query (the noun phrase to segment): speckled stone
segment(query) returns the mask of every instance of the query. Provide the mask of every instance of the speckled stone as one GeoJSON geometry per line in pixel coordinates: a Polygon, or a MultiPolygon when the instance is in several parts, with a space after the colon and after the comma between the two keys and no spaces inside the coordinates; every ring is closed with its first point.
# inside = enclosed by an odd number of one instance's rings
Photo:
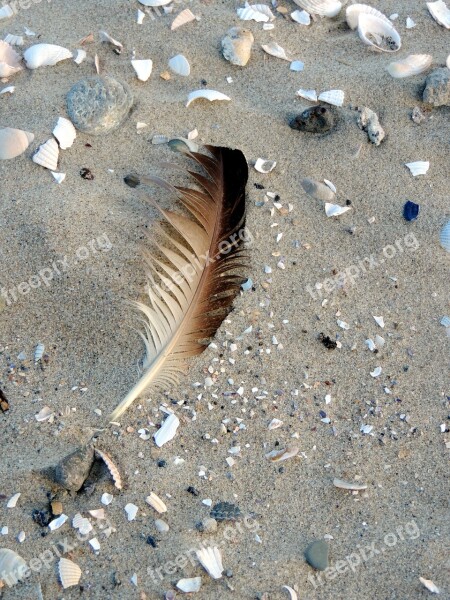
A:
{"type": "Polygon", "coordinates": [[[443,106],[450,106],[450,69],[446,68],[440,68],[431,72],[426,79],[426,85],[423,94],[423,101],[436,107],[443,106]]]}
{"type": "Polygon", "coordinates": [[[68,114],[75,127],[81,131],[93,135],[104,135],[118,128],[126,118],[133,104],[133,94],[127,85],[109,76],[100,77],[96,76],[83,79],[76,83],[69,91],[67,95],[67,106],[68,114]]]}
{"type": "Polygon", "coordinates": [[[318,570],[323,571],[328,567],[328,555],[329,547],[328,543],[324,540],[318,540],[313,542],[309,545],[305,551],[305,558],[309,565],[318,570]]]}
{"type": "Polygon", "coordinates": [[[210,514],[211,517],[218,521],[222,521],[229,520],[233,521],[239,519],[241,516],[241,512],[238,506],[235,505],[228,502],[220,502],[213,507],[212,508],[210,514]]]}
{"type": "Polygon", "coordinates": [[[337,117],[335,111],[325,106],[319,105],[308,108],[291,120],[289,124],[291,128],[301,131],[317,134],[322,134],[327,132],[334,128],[337,122],[337,117]]]}

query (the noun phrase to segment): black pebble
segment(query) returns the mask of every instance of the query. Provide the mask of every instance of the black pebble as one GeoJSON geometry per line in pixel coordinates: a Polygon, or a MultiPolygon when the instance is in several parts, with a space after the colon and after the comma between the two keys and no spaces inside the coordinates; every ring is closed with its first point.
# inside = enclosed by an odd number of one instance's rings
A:
{"type": "Polygon", "coordinates": [[[419,215],[420,207],[419,205],[411,201],[407,201],[404,206],[403,213],[404,218],[408,221],[413,221],[417,219],[419,215]]]}
{"type": "Polygon", "coordinates": [[[147,538],[146,543],[154,548],[155,548],[158,546],[157,542],[153,536],[149,535],[147,538]]]}
{"type": "Polygon", "coordinates": [[[337,342],[333,340],[328,336],[326,336],[322,333],[320,333],[318,338],[327,349],[331,349],[332,350],[336,348],[337,346],[337,342]]]}
{"type": "Polygon", "coordinates": [[[161,468],[165,468],[167,466],[167,462],[165,460],[161,459],[162,460],[158,460],[157,465],[157,466],[161,468]]]}
{"type": "Polygon", "coordinates": [[[80,170],[80,174],[83,179],[90,180],[94,180],[94,176],[92,172],[87,168],[83,168],[80,170]]]}
{"type": "Polygon", "coordinates": [[[330,131],[336,124],[336,114],[329,108],[321,105],[308,108],[291,120],[289,124],[291,128],[301,131],[319,134],[330,131]]]}
{"type": "Polygon", "coordinates": [[[194,496],[199,496],[199,492],[195,487],[191,486],[190,485],[187,489],[187,492],[191,493],[194,496]]]}
{"type": "Polygon", "coordinates": [[[34,510],[32,514],[32,518],[35,523],[42,527],[47,527],[50,522],[52,519],[52,517],[49,511],[45,510],[34,510]]]}
{"type": "Polygon", "coordinates": [[[140,183],[140,179],[137,175],[129,174],[124,179],[124,183],[130,187],[132,188],[136,188],[140,183]]]}

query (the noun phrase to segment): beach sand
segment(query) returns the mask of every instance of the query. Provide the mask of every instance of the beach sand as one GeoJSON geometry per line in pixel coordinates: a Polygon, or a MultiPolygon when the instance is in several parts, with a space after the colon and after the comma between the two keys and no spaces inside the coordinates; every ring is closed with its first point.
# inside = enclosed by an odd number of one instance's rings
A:
{"type": "MultiPolygon", "coordinates": [[[[448,335],[439,320],[449,313],[449,256],[439,244],[439,231],[449,216],[449,108],[434,109],[420,126],[411,121],[411,110],[420,104],[426,74],[396,81],[384,70],[388,63],[411,53],[432,53],[434,66],[445,65],[449,33],[431,18],[424,2],[401,0],[374,3],[385,15],[400,14],[395,23],[404,44],[397,54],[372,53],[345,24],[345,13],[303,27],[277,12],[273,31],[263,31],[261,23],[239,21],[236,12],[239,2],[207,0],[176,4],[174,13],[136,23],[137,1],[37,1],[0,25],[1,33],[21,34],[25,25],[38,34],[25,43],[49,42],[75,50],[81,38],[94,31],[95,42],[85,46],[89,57],[78,67],[71,59],[36,71],[24,70],[11,79],[16,93],[0,97],[0,124],[33,132],[36,140],[21,157],[0,163],[1,288],[12,289],[48,268],[54,279],[0,308],[0,385],[11,407],[0,419],[0,528],[9,527],[0,544],[19,553],[27,562],[44,554],[48,560],[23,583],[2,590],[5,599],[72,599],[82,597],[97,599],[160,599],[180,578],[202,576],[202,587],[195,599],[287,599],[286,584],[297,590],[299,599],[426,598],[429,594],[418,578],[431,579],[448,597],[448,494],[446,489],[448,424],[448,335]],[[217,332],[213,346],[193,361],[186,377],[166,395],[152,392],[135,403],[116,426],[104,432],[98,445],[116,460],[126,485],[120,493],[105,475],[97,481],[92,495],[61,493],[47,471],[90,436],[136,381],[144,347],[136,331],[140,323],[124,301],[142,299],[147,277],[140,250],[149,246],[156,214],[141,193],[124,185],[123,177],[130,172],[163,174],[172,182],[184,181],[182,172],[162,169],[157,163],[168,160],[190,169],[189,160],[151,141],[153,135],[184,136],[197,127],[199,142],[242,149],[249,162],[247,227],[252,237],[245,277],[253,279],[253,288],[236,298],[230,315],[217,332]],[[127,122],[109,136],[95,137],[79,133],[72,148],[60,152],[59,171],[68,174],[61,186],[29,157],[49,137],[58,117],[66,116],[65,97],[72,84],[95,73],[93,58],[97,52],[107,73],[129,84],[136,101],[127,122]],[[295,94],[299,88],[346,91],[336,130],[322,137],[293,131],[286,122],[311,104],[295,94]],[[104,492],[115,494],[113,502],[104,509],[114,530],[109,538],[93,523],[101,548],[96,556],[87,540],[78,541],[70,522],[76,513],[102,507],[100,499],[104,492]],[[234,67],[221,57],[220,41],[231,26],[250,28],[255,38],[251,61],[245,68],[234,67]],[[300,183],[304,177],[334,182],[340,206],[350,200],[352,209],[337,219],[326,217],[322,202],[306,195],[300,183]],[[205,500],[233,502],[251,519],[220,524],[214,534],[200,533],[194,525],[210,514],[205,500]],[[138,435],[146,426],[151,436],[163,420],[160,404],[168,403],[182,421],[175,438],[160,449],[138,435]],[[57,494],[70,521],[53,533],[32,521],[33,510],[48,508],[48,495],[57,494]],[[214,581],[190,555],[202,544],[220,546],[227,576],[214,581]],[[319,578],[303,557],[309,542],[329,536],[331,571],[319,578]],[[357,125],[357,105],[376,111],[387,134],[381,146],[374,147],[357,125]],[[66,556],[82,567],[81,585],[64,591],[57,577],[57,553],[74,546],[66,556]],[[306,66],[301,73],[291,72],[288,62],[265,55],[260,46],[273,40],[306,66]],[[191,76],[160,79],[170,57],[182,52],[191,62],[191,76]],[[198,101],[185,108],[187,94],[203,85],[229,95],[231,102],[198,101]],[[355,265],[360,271],[354,281],[327,292],[314,286],[355,265]],[[169,507],[161,517],[171,526],[165,535],[154,528],[157,514],[144,500],[153,490],[169,507]],[[137,58],[152,58],[154,71],[146,84],[138,81],[129,62],[134,49],[137,58]],[[170,32],[173,15],[188,6],[201,19],[170,32]],[[264,454],[290,445],[299,446],[298,456],[272,464],[264,454]],[[366,483],[367,490],[355,494],[333,487],[333,477],[366,483]],[[262,202],[267,190],[279,195],[279,202],[294,207],[286,216],[262,202]],[[120,57],[98,39],[102,28],[125,45],[120,57]],[[422,205],[418,221],[407,223],[401,215],[407,199],[422,205]],[[416,160],[430,161],[428,174],[414,178],[404,164],[416,160]],[[260,174],[251,166],[258,157],[278,161],[271,174],[260,174]],[[33,353],[38,342],[44,343],[49,362],[34,366],[33,353]],[[364,342],[378,334],[386,340],[379,353],[371,353],[364,342]],[[36,421],[35,415],[46,405],[56,414],[53,423],[36,421]],[[317,339],[321,332],[342,344],[330,351],[317,339]],[[128,523],[124,507],[131,502],[140,508],[135,520],[128,523]],[[232,467],[225,462],[233,445],[241,447],[232,467]],[[9,497],[21,492],[16,508],[5,508],[9,497]],[[95,174],[91,181],[79,177],[83,167],[95,174]],[[284,422],[278,429],[267,429],[274,417],[284,422]],[[413,29],[405,29],[408,15],[417,23],[413,29]],[[157,539],[156,549],[146,542],[149,535],[157,539]],[[383,367],[379,378],[369,375],[377,367],[383,367]],[[384,330],[372,317],[384,316],[384,330]],[[209,375],[215,383],[208,389],[203,384],[209,375]],[[347,331],[337,326],[337,319],[349,324],[347,331]],[[21,545],[16,538],[22,530],[27,536],[21,545]],[[137,133],[136,122],[149,124],[137,133]]],[[[149,190],[162,207],[175,206],[165,191],[149,190]]],[[[297,6],[290,0],[278,2],[290,12],[297,6]]]]}

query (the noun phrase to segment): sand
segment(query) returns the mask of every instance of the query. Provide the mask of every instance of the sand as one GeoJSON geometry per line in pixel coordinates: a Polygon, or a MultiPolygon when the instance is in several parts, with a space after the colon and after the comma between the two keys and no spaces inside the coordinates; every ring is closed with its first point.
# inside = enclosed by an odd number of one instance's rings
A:
{"type": "MultiPolygon", "coordinates": [[[[395,13],[404,48],[396,55],[372,53],[345,24],[344,14],[303,27],[278,14],[271,32],[253,21],[245,24],[256,37],[251,62],[243,69],[233,67],[220,56],[220,40],[231,26],[242,25],[235,12],[240,2],[207,0],[175,5],[175,12],[187,5],[202,19],[171,32],[172,15],[136,22],[137,1],[35,2],[1,25],[1,33],[21,33],[26,25],[40,36],[25,42],[49,42],[76,49],[78,40],[93,31],[96,41],[87,47],[88,59],[79,66],[71,61],[33,71],[24,70],[9,81],[17,87],[13,96],[0,96],[0,124],[34,132],[35,140],[22,157],[0,163],[1,288],[12,289],[48,268],[54,277],[0,311],[0,386],[10,403],[10,411],[1,415],[0,526],[9,528],[0,545],[18,551],[26,561],[44,557],[24,584],[3,591],[5,599],[68,599],[81,597],[79,587],[62,590],[57,577],[57,551],[81,565],[83,597],[95,599],[160,599],[181,577],[203,577],[196,599],[288,598],[284,584],[297,589],[299,599],[425,598],[429,595],[418,576],[433,580],[445,598],[450,584],[445,570],[448,511],[445,485],[448,432],[440,432],[448,414],[448,337],[439,320],[449,312],[449,256],[439,245],[437,236],[448,215],[448,108],[435,109],[420,126],[409,118],[413,108],[420,105],[425,75],[394,81],[384,69],[392,59],[411,53],[432,53],[436,67],[445,64],[449,33],[432,20],[423,1],[379,1],[375,5],[387,15],[395,13]],[[62,493],[52,481],[50,468],[87,438],[136,381],[143,350],[135,316],[123,301],[142,298],[146,278],[140,249],[148,247],[156,214],[140,193],[125,186],[122,177],[131,172],[163,174],[157,163],[168,160],[187,168],[187,159],[151,142],[153,135],[183,136],[197,127],[200,142],[242,149],[249,161],[247,225],[253,239],[244,276],[253,279],[253,289],[241,294],[214,339],[215,346],[193,361],[187,376],[166,395],[154,392],[134,404],[117,426],[101,434],[101,447],[117,461],[126,485],[120,493],[106,476],[97,479],[92,495],[62,493]],[[74,82],[94,73],[93,56],[97,52],[107,73],[129,83],[136,98],[133,113],[117,131],[105,138],[79,134],[72,148],[61,152],[59,170],[67,175],[61,186],[29,157],[49,137],[59,115],[65,117],[65,95],[74,82]],[[51,534],[32,521],[32,510],[48,508],[48,495],[57,494],[67,516],[99,507],[104,492],[115,494],[105,513],[114,530],[108,539],[94,522],[101,549],[96,556],[87,540],[78,541],[70,522],[51,534]],[[335,132],[319,137],[290,130],[286,120],[312,104],[294,94],[298,88],[344,89],[345,100],[335,132]],[[304,177],[334,182],[338,205],[350,200],[352,209],[337,219],[326,218],[322,202],[307,196],[300,185],[304,177]],[[215,534],[199,533],[194,525],[210,513],[205,500],[234,502],[249,519],[220,525],[215,534]],[[152,435],[164,418],[159,406],[166,401],[182,420],[175,438],[160,449],[137,432],[145,426],[152,435]],[[220,546],[228,576],[213,581],[188,551],[203,544],[220,546]],[[356,106],[368,106],[377,113],[388,136],[379,147],[372,146],[357,125],[356,106]],[[302,556],[309,542],[326,537],[330,541],[330,571],[320,579],[302,556]],[[305,65],[303,73],[290,72],[289,63],[265,55],[259,45],[273,39],[305,65]],[[201,81],[231,97],[231,102],[185,104],[188,92],[201,88],[201,81]],[[189,78],[160,79],[170,56],[185,53],[193,68],[189,78]],[[153,522],[158,516],[144,500],[152,490],[167,503],[168,533],[158,533],[153,522]],[[138,58],[152,58],[153,72],[147,84],[137,81],[129,61],[134,49],[138,58]],[[269,463],[266,452],[296,444],[300,454],[282,463],[269,463]],[[126,46],[120,57],[98,41],[98,29],[104,29],[126,46]],[[359,276],[343,287],[329,282],[319,292],[315,286],[348,268],[359,276]],[[355,494],[334,488],[333,477],[366,483],[367,490],[355,494]],[[407,199],[422,205],[419,220],[407,224],[401,213],[407,199]],[[293,212],[269,214],[272,200],[258,207],[268,190],[293,212]],[[427,175],[413,178],[404,163],[419,160],[431,161],[427,175]],[[269,175],[258,174],[251,166],[259,156],[278,161],[269,175]],[[44,369],[33,363],[34,347],[42,341],[49,357],[44,369]],[[55,413],[54,422],[38,423],[34,417],[46,405],[55,413]],[[385,346],[372,354],[363,342],[380,334],[385,346]],[[321,332],[342,344],[330,351],[317,339],[321,332]],[[140,508],[135,520],[128,523],[124,507],[131,502],[140,508]],[[232,445],[241,447],[232,468],[226,462],[232,445]],[[7,499],[21,491],[16,508],[6,509],[7,499]],[[79,177],[81,168],[92,170],[92,182],[79,177]],[[278,429],[267,429],[274,417],[284,422],[278,429]],[[417,23],[411,31],[405,28],[407,15],[417,23]],[[150,534],[158,541],[156,549],[145,541],[150,534]],[[208,375],[215,381],[210,389],[203,386],[208,375]],[[383,330],[372,316],[384,316],[383,330]],[[27,536],[21,545],[16,538],[22,530],[27,536]],[[338,319],[350,325],[346,331],[337,325],[338,319]],[[149,126],[137,133],[139,120],[149,126]],[[381,365],[381,376],[369,375],[381,365]]],[[[152,194],[164,207],[174,206],[166,191],[152,194]]],[[[164,175],[176,183],[183,175],[176,171],[164,175]]],[[[291,0],[279,2],[290,12],[296,8],[291,0]]]]}

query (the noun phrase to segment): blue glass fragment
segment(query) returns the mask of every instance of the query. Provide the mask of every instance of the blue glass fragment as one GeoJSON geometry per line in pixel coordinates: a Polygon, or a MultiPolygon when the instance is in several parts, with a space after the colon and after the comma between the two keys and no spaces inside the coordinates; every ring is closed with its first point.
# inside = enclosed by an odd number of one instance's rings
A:
{"type": "Polygon", "coordinates": [[[417,219],[419,214],[420,207],[421,206],[411,201],[407,201],[404,206],[403,213],[404,218],[408,221],[413,221],[417,219]]]}

